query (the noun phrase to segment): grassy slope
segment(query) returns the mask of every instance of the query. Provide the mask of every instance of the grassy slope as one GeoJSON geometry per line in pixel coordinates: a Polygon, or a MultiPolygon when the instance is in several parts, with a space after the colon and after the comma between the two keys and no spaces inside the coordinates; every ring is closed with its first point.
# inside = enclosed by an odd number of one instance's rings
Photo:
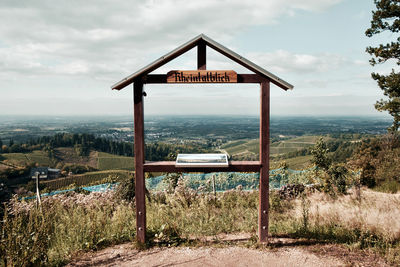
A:
{"type": "Polygon", "coordinates": [[[73,147],[61,147],[55,149],[55,156],[59,162],[61,162],[67,165],[75,164],[80,165],[87,165],[94,168],[97,168],[98,156],[98,152],[96,151],[91,151],[89,155],[87,156],[81,156],[77,155],[73,147]]]}
{"type": "Polygon", "coordinates": [[[37,163],[41,166],[48,166],[52,163],[50,158],[48,157],[46,152],[40,151],[32,151],[34,152],[26,153],[5,153],[1,156],[5,159],[4,160],[13,165],[18,166],[22,166],[33,163],[37,163]]]}
{"type": "Polygon", "coordinates": [[[97,168],[100,170],[123,169],[121,170],[134,170],[134,158],[132,157],[120,156],[102,152],[98,152],[98,161],[97,168]]]}

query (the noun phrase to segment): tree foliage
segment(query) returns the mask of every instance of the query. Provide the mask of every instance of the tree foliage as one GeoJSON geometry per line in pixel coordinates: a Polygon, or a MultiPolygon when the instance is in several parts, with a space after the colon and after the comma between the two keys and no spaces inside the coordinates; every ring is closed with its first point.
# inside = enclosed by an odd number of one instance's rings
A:
{"type": "Polygon", "coordinates": [[[389,182],[400,183],[400,179],[399,175],[400,171],[400,136],[397,134],[388,134],[381,137],[363,140],[361,145],[354,154],[351,161],[349,163],[352,167],[361,171],[360,176],[360,180],[361,184],[372,188],[389,182]]]}
{"type": "Polygon", "coordinates": [[[315,164],[316,167],[326,171],[330,168],[331,161],[328,156],[328,152],[329,150],[327,146],[322,137],[320,138],[319,138],[314,146],[311,150],[312,158],[311,160],[313,164],[315,164]]]}
{"type": "MultiPolygon", "coordinates": [[[[398,34],[400,30],[400,4],[398,0],[375,0],[376,10],[372,12],[371,27],[364,33],[369,37],[388,31],[397,35],[396,40],[386,44],[381,44],[376,47],[367,46],[366,50],[372,57],[369,63],[373,66],[386,62],[391,59],[395,60],[396,64],[400,66],[400,38],[398,34]]],[[[387,99],[381,99],[375,104],[375,108],[380,111],[387,111],[393,118],[393,124],[390,130],[393,131],[397,131],[400,126],[400,73],[392,69],[391,73],[387,75],[375,73],[371,74],[372,78],[377,81],[378,85],[382,90],[387,99]]]]}
{"type": "Polygon", "coordinates": [[[324,191],[332,196],[338,193],[342,194],[346,193],[347,184],[346,180],[349,172],[344,164],[333,163],[328,153],[329,149],[322,137],[317,140],[317,142],[311,150],[312,157],[311,161],[316,167],[316,175],[321,177],[323,181],[322,187],[324,191]]]}

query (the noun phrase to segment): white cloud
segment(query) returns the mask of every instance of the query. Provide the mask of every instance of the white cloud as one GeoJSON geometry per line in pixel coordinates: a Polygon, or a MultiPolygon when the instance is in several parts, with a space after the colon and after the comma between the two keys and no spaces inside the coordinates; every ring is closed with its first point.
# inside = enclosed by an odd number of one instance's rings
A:
{"type": "Polygon", "coordinates": [[[249,53],[249,60],[255,59],[253,61],[265,67],[273,72],[280,73],[285,73],[289,72],[294,73],[313,73],[324,72],[337,69],[342,67],[349,66],[349,64],[354,64],[354,63],[342,56],[337,54],[330,54],[324,53],[315,55],[309,54],[298,54],[283,50],[278,50],[270,53],[249,53]]]}
{"type": "MultiPolygon", "coordinates": [[[[231,42],[239,35],[256,26],[272,25],[283,22],[290,16],[295,16],[300,12],[323,12],[342,1],[340,0],[270,0],[266,1],[254,0],[247,1],[239,0],[228,1],[206,0],[158,0],[108,1],[104,0],[70,1],[56,1],[50,0],[36,1],[20,0],[22,1],[1,0],[0,5],[0,16],[2,20],[0,27],[0,79],[1,95],[0,112],[17,112],[24,113],[32,107],[32,99],[55,98],[50,107],[60,113],[89,113],[106,112],[127,113],[132,111],[131,102],[132,88],[123,92],[112,92],[109,87],[118,80],[142,67],[172,49],[201,33],[205,34],[235,51],[240,44],[231,42]],[[93,94],[102,99],[93,101],[93,94]]],[[[263,51],[244,53],[243,56],[272,72],[293,83],[300,93],[309,88],[322,88],[331,86],[322,75],[314,77],[303,77],[304,74],[318,74],[361,63],[352,61],[337,54],[317,53],[296,53],[285,50],[278,50],[268,53],[263,51]]],[[[208,112],[214,112],[222,103],[232,105],[230,109],[224,108],[228,113],[253,112],[250,108],[255,108],[252,101],[258,98],[258,86],[249,88],[255,96],[248,96],[250,91],[237,89],[229,96],[224,88],[206,87],[199,97],[204,102],[210,101],[208,112]],[[225,102],[218,98],[220,96],[229,97],[225,102]]],[[[240,66],[215,53],[208,59],[207,66],[213,68],[234,69],[239,72],[246,71],[240,66]]],[[[190,69],[196,66],[195,51],[191,54],[182,56],[177,62],[172,62],[159,70],[164,72],[172,65],[190,69]]],[[[154,94],[155,102],[148,105],[156,112],[168,104],[164,98],[155,96],[156,90],[149,89],[149,94],[154,94]]],[[[172,89],[189,108],[193,103],[191,95],[187,89],[172,89]]],[[[279,93],[291,95],[278,88],[279,93]]],[[[176,101],[177,106],[182,102],[176,101]]]]}
{"type": "MultiPolygon", "coordinates": [[[[341,1],[337,0],[294,0],[244,1],[240,0],[228,1],[205,0],[199,1],[171,0],[123,1],[48,1],[0,1],[0,14],[3,22],[0,26],[0,35],[5,46],[0,49],[0,72],[6,72],[15,75],[31,73],[36,75],[53,73],[69,75],[74,74],[90,74],[94,77],[103,79],[108,74],[110,82],[114,82],[113,77],[121,77],[148,63],[150,55],[163,53],[202,32],[211,36],[217,36],[220,42],[228,41],[239,32],[254,25],[264,25],[274,23],[291,14],[295,14],[297,10],[321,11],[341,1]]],[[[298,58],[299,64],[307,64],[313,58],[298,58]]]]}

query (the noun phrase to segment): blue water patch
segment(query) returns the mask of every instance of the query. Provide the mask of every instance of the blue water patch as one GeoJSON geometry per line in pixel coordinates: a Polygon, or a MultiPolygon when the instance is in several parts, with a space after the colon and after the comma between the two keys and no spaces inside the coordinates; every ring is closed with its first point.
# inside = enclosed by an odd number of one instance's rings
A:
{"type": "MultiPolygon", "coordinates": [[[[56,195],[78,190],[78,189],[82,189],[91,192],[102,192],[100,193],[106,192],[111,190],[115,190],[116,186],[120,183],[104,183],[106,184],[95,185],[93,186],[79,187],[71,189],[59,190],[41,194],[40,196],[43,197],[56,195]]],[[[36,194],[35,196],[27,197],[20,198],[20,200],[27,200],[34,199],[36,198],[36,194]]]]}
{"type": "Polygon", "coordinates": [[[116,186],[120,183],[105,183],[107,184],[94,185],[94,186],[83,187],[81,188],[87,191],[94,192],[106,192],[111,190],[115,190],[116,186]]]}

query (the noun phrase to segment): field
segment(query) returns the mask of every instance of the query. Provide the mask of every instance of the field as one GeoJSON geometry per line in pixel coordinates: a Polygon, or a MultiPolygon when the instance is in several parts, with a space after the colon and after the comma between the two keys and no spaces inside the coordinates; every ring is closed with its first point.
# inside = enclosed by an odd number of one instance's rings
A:
{"type": "Polygon", "coordinates": [[[285,159],[285,161],[287,164],[289,168],[297,170],[302,170],[306,169],[310,167],[311,163],[312,156],[310,155],[306,155],[308,156],[301,156],[293,158],[285,159]]]}
{"type": "Polygon", "coordinates": [[[97,164],[98,152],[96,151],[91,151],[88,156],[78,156],[73,147],[62,147],[54,149],[55,153],[55,157],[58,161],[68,165],[73,164],[81,165],[85,165],[89,166],[93,168],[97,168],[97,164]]]}
{"type": "MultiPolygon", "coordinates": [[[[286,153],[306,148],[313,146],[319,137],[320,136],[300,136],[302,137],[297,137],[289,139],[271,143],[270,152],[272,156],[286,153]]],[[[221,146],[221,148],[228,152],[232,156],[245,153],[252,153],[259,154],[259,139],[244,139],[246,140],[241,140],[229,142],[221,146]]]]}
{"type": "Polygon", "coordinates": [[[2,154],[3,160],[6,163],[16,166],[22,166],[27,165],[33,163],[37,163],[41,166],[49,166],[52,164],[52,160],[48,157],[46,152],[42,151],[34,151],[30,153],[6,153],[2,154]]]}
{"type": "Polygon", "coordinates": [[[284,154],[290,152],[299,150],[305,148],[307,148],[314,145],[318,138],[317,136],[301,136],[303,137],[298,137],[290,139],[272,143],[271,146],[271,150],[270,148],[271,155],[277,155],[284,154]]]}
{"type": "Polygon", "coordinates": [[[24,166],[29,164],[36,163],[40,166],[46,166],[55,167],[58,161],[68,165],[70,164],[87,165],[100,170],[134,170],[134,158],[130,157],[120,156],[102,152],[91,151],[89,156],[77,156],[73,149],[74,148],[55,148],[55,159],[49,158],[46,152],[39,150],[28,153],[7,153],[1,154],[0,160],[3,164],[4,167],[11,166],[24,166]]]}
{"type": "Polygon", "coordinates": [[[100,170],[109,170],[113,169],[130,170],[134,170],[134,159],[135,158],[131,157],[120,156],[102,152],[98,152],[98,159],[97,168],[100,170]]]}
{"type": "Polygon", "coordinates": [[[241,154],[251,153],[252,154],[258,154],[259,152],[259,143],[258,139],[244,139],[246,140],[241,140],[230,142],[221,146],[221,149],[225,150],[229,155],[234,156],[241,154]]]}

